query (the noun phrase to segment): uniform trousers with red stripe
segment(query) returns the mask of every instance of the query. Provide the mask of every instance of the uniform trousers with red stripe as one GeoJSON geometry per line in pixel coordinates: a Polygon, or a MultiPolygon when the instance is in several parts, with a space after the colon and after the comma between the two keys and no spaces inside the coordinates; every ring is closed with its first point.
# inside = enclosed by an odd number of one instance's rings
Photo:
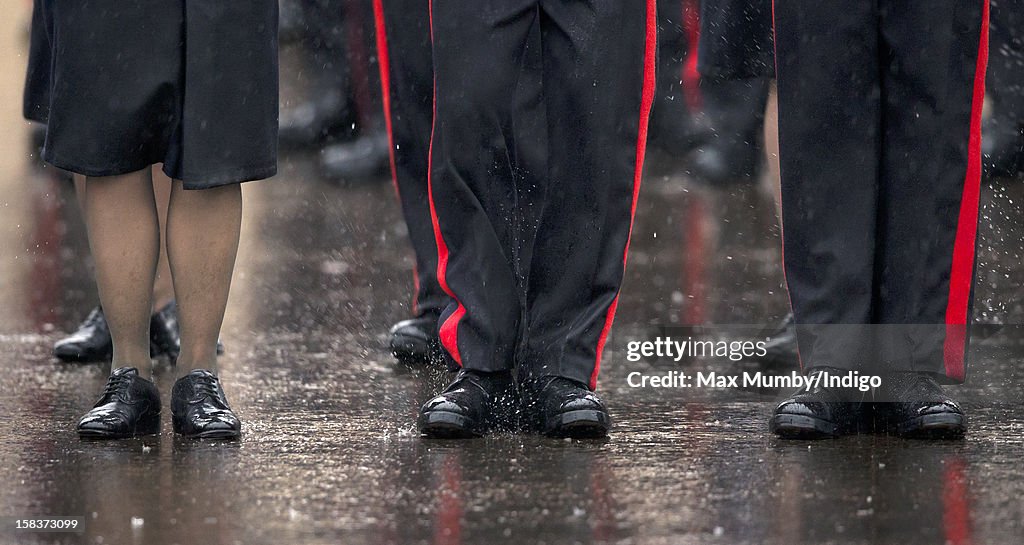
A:
{"type": "Polygon", "coordinates": [[[433,73],[430,37],[429,0],[374,0],[377,45],[386,120],[391,148],[391,165],[393,178],[415,256],[415,277],[414,313],[439,315],[450,301],[437,281],[437,253],[431,221],[427,180],[430,134],[432,125],[433,73]]]}
{"type": "MultiPolygon", "coordinates": [[[[430,0],[374,0],[376,39],[386,120],[391,149],[390,156],[392,173],[415,258],[415,289],[413,308],[415,314],[439,316],[451,300],[441,287],[437,277],[438,254],[432,224],[428,190],[429,147],[433,120],[433,93],[434,79],[430,27],[430,0]]],[[[519,102],[516,115],[519,121],[515,129],[521,138],[534,138],[538,132],[545,130],[543,110],[541,106],[539,81],[541,70],[539,52],[539,33],[536,29],[532,32],[517,95],[519,102]]],[[[522,150],[541,159],[546,150],[539,144],[522,150]]]]}
{"type": "Polygon", "coordinates": [[[798,329],[800,356],[805,368],[825,366],[856,370],[925,372],[950,381],[963,380],[975,263],[980,185],[980,122],[987,51],[987,0],[916,0],[818,1],[774,0],[779,104],[785,272],[798,329]]]}
{"type": "Polygon", "coordinates": [[[654,85],[655,0],[628,2],[620,0],[480,0],[469,5],[455,0],[432,0],[432,29],[436,108],[431,145],[430,196],[439,255],[438,280],[454,300],[441,315],[440,337],[449,355],[465,369],[489,372],[518,368],[521,377],[560,376],[595,386],[601,350],[608,333],[623,276],[654,85]],[[520,105],[533,97],[544,112],[536,131],[521,131],[520,105]],[[539,48],[541,75],[526,86],[521,76],[531,43],[539,48]],[[539,40],[529,40],[531,32],[539,32],[539,40]]]}

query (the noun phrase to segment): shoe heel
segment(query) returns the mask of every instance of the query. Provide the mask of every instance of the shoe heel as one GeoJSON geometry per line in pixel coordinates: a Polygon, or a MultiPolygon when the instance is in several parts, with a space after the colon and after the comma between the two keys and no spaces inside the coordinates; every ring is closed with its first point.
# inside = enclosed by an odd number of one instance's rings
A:
{"type": "Polygon", "coordinates": [[[571,411],[559,414],[557,418],[549,419],[544,425],[544,434],[550,437],[563,438],[586,439],[602,438],[607,436],[611,427],[611,419],[606,413],[596,410],[584,409],[571,411]]]}
{"type": "Polygon", "coordinates": [[[184,434],[183,430],[184,426],[184,419],[180,416],[172,413],[172,424],[173,432],[177,434],[184,434]]]}
{"type": "Polygon", "coordinates": [[[155,413],[148,413],[140,419],[135,428],[133,436],[158,435],[161,430],[161,413],[157,412],[155,413]]]}
{"type": "Polygon", "coordinates": [[[433,411],[429,413],[421,413],[418,422],[418,427],[421,433],[427,437],[438,439],[463,439],[481,437],[485,434],[485,430],[464,416],[449,411],[433,411]]]}

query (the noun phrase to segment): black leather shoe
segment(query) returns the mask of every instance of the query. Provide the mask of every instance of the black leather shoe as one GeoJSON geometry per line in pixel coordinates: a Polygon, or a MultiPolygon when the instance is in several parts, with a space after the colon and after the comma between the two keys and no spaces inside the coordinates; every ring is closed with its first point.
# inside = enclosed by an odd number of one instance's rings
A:
{"type": "Polygon", "coordinates": [[[754,180],[757,176],[760,163],[760,152],[755,143],[741,141],[737,142],[729,140],[723,142],[713,139],[708,143],[694,151],[689,157],[689,165],[688,172],[697,180],[719,187],[754,180]]]}
{"type": "Polygon", "coordinates": [[[347,107],[346,97],[338,90],[331,89],[316,94],[317,96],[304,101],[292,108],[282,111],[280,115],[280,128],[279,139],[282,146],[295,148],[312,146],[321,139],[329,137],[336,127],[342,124],[342,119],[347,107]]]}
{"type": "Polygon", "coordinates": [[[172,389],[171,408],[174,431],[187,437],[229,439],[239,437],[241,433],[241,423],[229,406],[217,376],[207,370],[198,369],[177,380],[172,389]]]}
{"type": "Polygon", "coordinates": [[[379,174],[387,170],[389,158],[389,146],[386,132],[381,131],[361,136],[354,140],[330,145],[321,150],[320,165],[322,173],[329,178],[350,181],[364,181],[377,179],[379,174]]]}
{"type": "Polygon", "coordinates": [[[688,156],[688,170],[695,179],[713,186],[725,187],[739,183],[749,183],[756,180],[762,164],[762,140],[763,114],[768,93],[768,81],[762,78],[753,78],[742,81],[723,81],[705,82],[701,84],[703,100],[702,114],[694,118],[697,125],[710,136],[704,143],[688,156]]]}
{"type": "Polygon", "coordinates": [[[443,392],[425,403],[420,410],[418,425],[422,434],[435,438],[469,438],[482,436],[495,429],[515,429],[514,417],[519,405],[511,372],[499,372],[487,373],[463,369],[443,392]]]}
{"type": "Polygon", "coordinates": [[[137,369],[133,367],[121,367],[113,371],[100,398],[89,412],[81,418],[78,427],[78,434],[84,438],[107,438],[112,439],[159,433],[161,401],[158,389],[151,381],[139,377],[137,369]]]}
{"type": "Polygon", "coordinates": [[[602,400],[584,384],[567,378],[551,376],[546,376],[526,382],[523,389],[523,412],[533,430],[552,437],[598,438],[607,436],[611,426],[611,418],[602,400]]]}
{"type": "MultiPolygon", "coordinates": [[[[74,333],[55,343],[53,351],[55,357],[66,362],[84,362],[111,361],[113,347],[110,332],[102,308],[95,307],[74,333]]],[[[173,300],[151,316],[150,329],[150,349],[151,357],[167,356],[172,361],[176,360],[180,352],[180,340],[176,305],[173,300]]],[[[224,345],[218,339],[217,354],[221,355],[224,351],[224,345]]]]}
{"type": "MultiPolygon", "coordinates": [[[[769,422],[769,432],[788,439],[816,439],[837,437],[843,435],[867,431],[870,426],[864,404],[856,396],[860,393],[855,393],[838,388],[826,388],[819,385],[800,389],[777,406],[769,422]]],[[[808,376],[815,376],[823,373],[836,374],[844,374],[840,369],[816,368],[808,376]]]]}
{"type": "Polygon", "coordinates": [[[753,358],[761,368],[790,370],[799,368],[799,361],[796,328],[793,316],[790,312],[775,329],[767,334],[768,340],[765,344],[765,355],[753,358]]]}
{"type": "Polygon", "coordinates": [[[997,114],[983,120],[982,143],[983,166],[986,177],[1016,177],[1024,168],[1024,126],[1010,116],[1004,117],[997,114]]]}
{"type": "Polygon", "coordinates": [[[395,324],[390,330],[390,339],[389,343],[392,354],[402,363],[410,365],[420,365],[443,361],[442,347],[438,335],[438,315],[431,313],[427,313],[418,317],[401,321],[395,324]]]}
{"type": "MultiPolygon", "coordinates": [[[[180,330],[176,302],[172,301],[152,315],[150,326],[150,345],[152,357],[167,356],[172,362],[176,360],[180,354],[180,330]]],[[[224,352],[224,344],[218,339],[217,348],[217,354],[221,356],[224,352]]]]}
{"type": "Polygon", "coordinates": [[[99,306],[92,310],[74,333],[56,342],[53,349],[53,355],[64,362],[80,362],[109,361],[112,356],[112,342],[110,332],[102,310],[99,306]]]}
{"type": "Polygon", "coordinates": [[[876,417],[884,424],[889,432],[907,438],[932,439],[953,439],[963,437],[967,428],[966,418],[959,404],[946,394],[938,383],[927,374],[906,372],[893,374],[885,376],[878,397],[886,401],[874,403],[876,417]]]}
{"type": "Polygon", "coordinates": [[[173,361],[180,355],[180,332],[177,317],[177,309],[175,301],[171,301],[151,316],[150,329],[150,350],[152,358],[165,355],[173,361]]]}

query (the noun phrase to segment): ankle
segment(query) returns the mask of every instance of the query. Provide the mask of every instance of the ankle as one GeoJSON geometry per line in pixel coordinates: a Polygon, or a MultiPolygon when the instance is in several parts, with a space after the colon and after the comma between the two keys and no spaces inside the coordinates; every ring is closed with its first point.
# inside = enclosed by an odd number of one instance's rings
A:
{"type": "Polygon", "coordinates": [[[151,359],[148,341],[143,348],[137,347],[125,347],[124,349],[114,348],[111,359],[112,369],[116,369],[120,367],[139,367],[137,368],[147,367],[151,359]]]}
{"type": "Polygon", "coordinates": [[[180,358],[176,363],[176,378],[181,378],[196,370],[205,370],[215,375],[218,375],[218,371],[216,362],[189,360],[182,361],[180,358]]]}

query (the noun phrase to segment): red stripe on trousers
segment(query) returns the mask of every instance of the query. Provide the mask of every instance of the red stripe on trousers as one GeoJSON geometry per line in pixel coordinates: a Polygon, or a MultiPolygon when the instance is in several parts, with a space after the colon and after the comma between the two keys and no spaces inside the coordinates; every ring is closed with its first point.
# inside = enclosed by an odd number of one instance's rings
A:
{"type": "MultiPolygon", "coordinates": [[[[435,204],[433,186],[433,146],[437,123],[437,101],[436,78],[435,74],[432,124],[430,144],[428,148],[428,186],[429,206],[438,254],[437,276],[439,284],[443,291],[456,302],[458,306],[455,312],[448,317],[440,327],[439,334],[441,343],[458,365],[462,367],[462,360],[458,345],[458,324],[466,313],[466,309],[449,287],[446,276],[449,256],[449,251],[441,231],[435,204]]],[[[432,10],[433,0],[430,0],[429,19],[431,38],[433,43],[433,23],[432,10]]]]}
{"type": "MultiPolygon", "coordinates": [[[[656,0],[647,0],[646,30],[644,56],[644,71],[637,144],[629,231],[623,255],[623,274],[624,276],[640,188],[645,154],[650,112],[653,104],[655,85],[655,65],[657,38],[656,0]]],[[[603,329],[597,344],[595,365],[589,383],[590,389],[595,389],[600,368],[602,355],[614,318],[618,302],[618,293],[608,309],[603,329]]]]}
{"type": "Polygon", "coordinates": [[[981,172],[981,121],[985,90],[985,75],[987,67],[989,34],[989,0],[983,0],[983,14],[979,49],[974,80],[968,154],[968,162],[958,220],[949,285],[949,294],[946,312],[946,336],[944,344],[944,363],[946,375],[956,380],[963,380],[965,375],[966,329],[973,276],[979,207],[981,172]]]}

